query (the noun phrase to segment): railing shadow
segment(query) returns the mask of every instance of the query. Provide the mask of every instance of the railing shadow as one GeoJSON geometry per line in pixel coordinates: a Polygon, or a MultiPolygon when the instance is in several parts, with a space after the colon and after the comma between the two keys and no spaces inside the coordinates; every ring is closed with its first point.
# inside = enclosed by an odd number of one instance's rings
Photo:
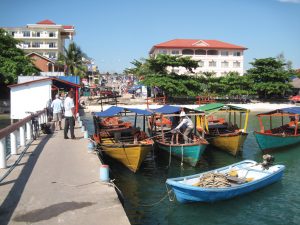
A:
{"type": "Polygon", "coordinates": [[[21,198],[23,192],[30,176],[40,155],[49,139],[51,138],[53,134],[48,134],[47,136],[42,139],[30,156],[26,164],[22,170],[19,176],[0,207],[0,224],[2,225],[6,225],[10,222],[12,215],[14,212],[21,198]]]}

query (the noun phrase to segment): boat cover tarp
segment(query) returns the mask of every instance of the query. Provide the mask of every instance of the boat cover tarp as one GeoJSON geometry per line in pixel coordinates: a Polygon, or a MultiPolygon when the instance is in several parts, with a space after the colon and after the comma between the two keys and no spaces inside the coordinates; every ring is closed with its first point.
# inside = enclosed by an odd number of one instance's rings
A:
{"type": "Polygon", "coordinates": [[[140,115],[144,115],[148,116],[154,114],[148,110],[145,110],[133,108],[127,108],[115,106],[112,106],[106,110],[102,112],[95,112],[94,114],[95,116],[104,117],[114,116],[122,112],[128,111],[136,113],[140,115]]]}
{"type": "Polygon", "coordinates": [[[278,109],[268,112],[257,114],[258,116],[261,115],[270,115],[278,113],[296,114],[299,114],[300,116],[300,107],[288,107],[286,108],[278,109]]]}
{"type": "Polygon", "coordinates": [[[152,111],[156,113],[169,114],[176,113],[181,111],[182,107],[175,106],[165,105],[161,107],[156,109],[151,109],[152,111]]]}
{"type": "Polygon", "coordinates": [[[229,105],[227,105],[220,103],[210,103],[196,108],[195,110],[199,110],[204,111],[207,113],[212,113],[221,110],[232,110],[243,111],[247,111],[247,109],[233,105],[227,104],[229,105]]]}

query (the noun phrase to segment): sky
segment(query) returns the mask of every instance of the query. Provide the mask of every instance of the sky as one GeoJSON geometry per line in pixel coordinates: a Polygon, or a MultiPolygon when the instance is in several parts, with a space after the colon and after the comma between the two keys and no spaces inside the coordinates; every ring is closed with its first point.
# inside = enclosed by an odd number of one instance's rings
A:
{"type": "Polygon", "coordinates": [[[96,64],[101,72],[114,72],[121,73],[126,68],[132,67],[131,62],[136,59],[147,58],[150,50],[153,45],[174,39],[213,39],[243,46],[249,48],[244,53],[245,70],[251,68],[251,63],[255,59],[271,57],[276,57],[283,52],[286,60],[292,61],[293,68],[300,69],[300,0],[83,0],[0,0],[0,27],[21,27],[47,19],[59,24],[75,26],[76,34],[73,41],[89,56],[94,59],[96,64]]]}

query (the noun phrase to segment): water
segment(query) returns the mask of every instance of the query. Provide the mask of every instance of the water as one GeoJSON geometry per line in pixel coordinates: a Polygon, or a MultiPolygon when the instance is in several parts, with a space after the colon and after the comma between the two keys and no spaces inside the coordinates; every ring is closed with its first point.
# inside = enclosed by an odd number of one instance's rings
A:
{"type": "MultiPolygon", "coordinates": [[[[182,168],[179,161],[173,158],[170,167],[168,167],[169,158],[168,154],[149,154],[145,161],[138,172],[134,174],[118,163],[109,159],[105,159],[110,166],[111,170],[111,174],[115,179],[116,184],[122,192],[124,199],[124,208],[130,220],[131,224],[138,225],[212,225],[222,225],[226,224],[235,225],[280,225],[285,224],[292,225],[296,225],[300,224],[300,195],[298,194],[300,183],[299,169],[300,159],[300,146],[289,147],[278,151],[272,151],[271,153],[275,158],[275,162],[287,166],[282,180],[269,186],[246,195],[229,200],[213,203],[203,203],[181,204],[177,202],[170,202],[166,194],[165,182],[167,178],[193,174],[220,167],[240,161],[244,159],[250,159],[258,161],[262,161],[262,154],[259,149],[252,131],[260,127],[254,114],[250,114],[248,129],[249,134],[244,145],[244,150],[241,156],[237,157],[233,157],[223,152],[211,147],[207,149],[200,164],[195,168],[186,165],[182,168]]],[[[87,121],[92,133],[91,118],[87,118],[87,121]]],[[[274,126],[277,124],[273,122],[274,126]]]]}

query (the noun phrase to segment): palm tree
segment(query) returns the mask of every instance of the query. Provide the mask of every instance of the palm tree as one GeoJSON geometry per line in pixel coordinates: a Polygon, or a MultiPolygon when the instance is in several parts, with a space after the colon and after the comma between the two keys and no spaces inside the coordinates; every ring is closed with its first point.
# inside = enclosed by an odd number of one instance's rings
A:
{"type": "Polygon", "coordinates": [[[84,76],[86,72],[86,69],[83,62],[83,58],[85,55],[82,51],[79,46],[78,46],[73,42],[71,42],[68,47],[68,49],[64,48],[64,54],[60,54],[59,58],[59,62],[65,66],[65,73],[68,75],[75,75],[84,76]]]}

